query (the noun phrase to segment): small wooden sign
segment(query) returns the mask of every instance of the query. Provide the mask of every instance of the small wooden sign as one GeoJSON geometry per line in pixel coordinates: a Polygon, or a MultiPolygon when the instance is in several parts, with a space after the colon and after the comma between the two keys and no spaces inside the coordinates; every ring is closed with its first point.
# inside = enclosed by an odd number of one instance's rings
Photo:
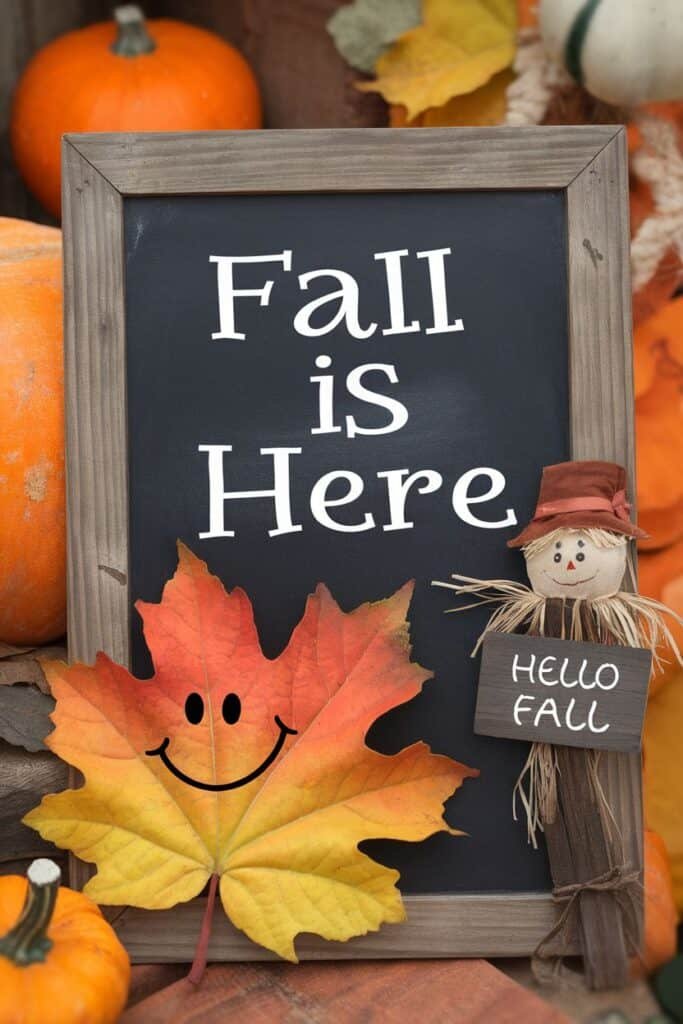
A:
{"type": "Polygon", "coordinates": [[[486,638],[483,647],[474,729],[478,734],[588,748],[633,752],[639,751],[652,659],[650,652],[644,649],[492,632],[486,638]]]}

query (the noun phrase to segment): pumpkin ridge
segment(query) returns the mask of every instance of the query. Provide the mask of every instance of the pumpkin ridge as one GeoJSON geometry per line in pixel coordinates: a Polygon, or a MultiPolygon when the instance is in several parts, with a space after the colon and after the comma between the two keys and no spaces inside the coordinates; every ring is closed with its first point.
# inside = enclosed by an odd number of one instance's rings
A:
{"type": "Polygon", "coordinates": [[[569,73],[580,86],[584,84],[584,74],[582,66],[582,56],[583,48],[590,25],[600,3],[600,0],[585,0],[584,4],[577,13],[569,31],[565,48],[565,64],[569,73]]]}

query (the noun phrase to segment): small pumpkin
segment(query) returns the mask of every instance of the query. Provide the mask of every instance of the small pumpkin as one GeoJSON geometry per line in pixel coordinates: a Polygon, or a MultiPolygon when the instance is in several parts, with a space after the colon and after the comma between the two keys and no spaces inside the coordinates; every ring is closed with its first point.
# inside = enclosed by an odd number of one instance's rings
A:
{"type": "Polygon", "coordinates": [[[0,642],[34,646],[62,636],[66,627],[64,447],[63,398],[61,235],[59,230],[8,218],[0,218],[0,642]]]}
{"type": "Polygon", "coordinates": [[[541,0],[539,18],[541,32],[547,52],[565,67],[593,96],[612,104],[630,106],[650,101],[683,99],[683,6],[679,0],[651,0],[647,3],[621,0],[541,0]]]}
{"type": "Polygon", "coordinates": [[[126,1001],[130,976],[130,965],[127,953],[96,905],[84,894],[59,886],[60,870],[53,861],[38,858],[28,868],[27,879],[17,876],[0,877],[0,969],[0,1020],[5,1024],[110,1024],[117,1021],[126,1001]]]}
{"type": "Polygon", "coordinates": [[[666,848],[663,840],[659,834],[651,830],[646,830],[644,834],[644,932],[642,953],[634,965],[634,974],[651,973],[674,957],[677,947],[677,934],[678,916],[674,898],[671,868],[666,848]]]}
{"type": "Polygon", "coordinates": [[[115,8],[113,21],[100,23],[68,33],[48,44],[33,57],[18,83],[11,114],[10,137],[15,160],[30,190],[57,217],[60,211],[60,142],[62,133],[96,131],[177,131],[258,128],[261,123],[260,95],[254,75],[238,51],[211,32],[173,20],[162,19],[146,22],[139,6],[126,5],[115,8]]]}

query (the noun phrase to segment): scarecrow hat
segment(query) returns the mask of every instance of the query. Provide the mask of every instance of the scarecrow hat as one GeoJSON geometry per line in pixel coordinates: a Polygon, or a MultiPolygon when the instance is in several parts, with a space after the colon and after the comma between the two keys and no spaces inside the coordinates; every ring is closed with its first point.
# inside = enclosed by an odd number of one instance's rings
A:
{"type": "Polygon", "coordinates": [[[616,464],[602,461],[572,461],[543,468],[538,502],[532,520],[520,534],[507,542],[510,548],[519,548],[559,528],[597,528],[623,534],[632,538],[644,538],[649,536],[629,519],[630,505],[626,499],[626,476],[624,468],[616,464]]]}

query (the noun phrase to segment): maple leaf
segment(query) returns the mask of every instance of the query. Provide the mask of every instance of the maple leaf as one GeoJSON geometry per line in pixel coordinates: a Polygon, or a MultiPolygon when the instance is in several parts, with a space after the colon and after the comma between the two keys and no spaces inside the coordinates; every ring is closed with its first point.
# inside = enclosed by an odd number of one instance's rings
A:
{"type": "Polygon", "coordinates": [[[507,69],[498,73],[484,85],[470,93],[452,97],[447,103],[440,107],[428,108],[412,121],[407,120],[405,107],[392,105],[389,112],[389,122],[391,127],[483,126],[499,125],[504,121],[507,107],[507,91],[514,79],[514,73],[507,69]]]}
{"type": "Polygon", "coordinates": [[[354,0],[354,2],[337,8],[327,23],[327,29],[334,41],[338,51],[351,66],[368,73],[373,72],[377,59],[395,39],[420,22],[420,0],[354,0]]]}
{"type": "Polygon", "coordinates": [[[84,787],[49,796],[24,819],[45,838],[99,866],[85,890],[96,902],[162,909],[197,896],[209,880],[219,877],[221,902],[230,919],[254,941],[288,959],[295,960],[294,938],[302,930],[340,941],[405,918],[395,872],[357,850],[361,840],[384,838],[417,841],[449,828],[443,818],[443,803],[466,777],[478,773],[417,743],[389,757],[369,749],[363,739],[377,717],[415,696],[430,673],[410,660],[406,615],[413,585],[408,585],[388,599],[344,614],[322,584],[310,598],[285,651],[273,661],[262,655],[249,599],[239,587],[228,594],[202,561],[179,544],[179,566],[158,605],[138,603],[156,672],[151,680],[140,682],[101,653],[93,667],[52,662],[45,668],[56,700],[55,729],[46,741],[54,752],[84,773],[84,787]]]}
{"type": "Polygon", "coordinates": [[[389,103],[406,106],[408,120],[412,120],[425,109],[442,106],[453,97],[471,92],[488,82],[496,73],[510,66],[514,58],[516,43],[516,8],[513,0],[423,0],[423,24],[403,34],[386,53],[379,57],[375,67],[376,81],[356,83],[361,91],[379,91],[389,103]]]}

